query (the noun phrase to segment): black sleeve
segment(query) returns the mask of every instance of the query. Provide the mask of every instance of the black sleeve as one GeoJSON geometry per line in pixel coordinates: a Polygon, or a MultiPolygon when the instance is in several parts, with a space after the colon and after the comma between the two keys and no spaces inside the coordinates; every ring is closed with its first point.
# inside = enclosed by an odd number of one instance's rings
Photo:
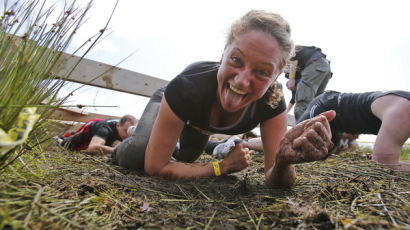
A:
{"type": "Polygon", "coordinates": [[[107,141],[109,138],[110,132],[108,127],[103,126],[103,127],[98,128],[98,129],[94,136],[95,136],[99,137],[103,139],[107,142],[107,141]]]}
{"type": "Polygon", "coordinates": [[[188,116],[186,112],[188,110],[185,108],[194,108],[190,104],[190,100],[186,100],[186,96],[184,90],[185,86],[183,86],[183,81],[179,78],[174,78],[167,86],[164,93],[165,98],[168,104],[174,113],[182,120],[186,122],[188,120],[188,116]]]}
{"type": "Polygon", "coordinates": [[[216,84],[216,73],[219,67],[219,64],[215,62],[197,62],[190,65],[181,72],[180,74],[170,81],[165,90],[164,97],[172,110],[181,120],[186,121],[195,118],[202,117],[203,110],[207,107],[210,101],[215,97],[216,84]]]}

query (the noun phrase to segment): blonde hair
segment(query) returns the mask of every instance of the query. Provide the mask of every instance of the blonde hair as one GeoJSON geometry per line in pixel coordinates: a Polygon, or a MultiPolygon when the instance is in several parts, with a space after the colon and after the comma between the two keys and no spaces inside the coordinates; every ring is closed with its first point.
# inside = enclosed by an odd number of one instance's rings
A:
{"type": "Polygon", "coordinates": [[[282,18],[279,14],[269,12],[261,10],[251,10],[239,19],[234,22],[231,26],[228,35],[225,47],[229,46],[236,38],[242,34],[252,30],[256,30],[265,32],[269,34],[277,40],[281,48],[282,53],[281,62],[281,70],[285,66],[293,52],[294,48],[294,44],[290,37],[291,33],[290,27],[287,21],[282,18]]]}
{"type": "Polygon", "coordinates": [[[269,96],[269,97],[266,102],[273,110],[279,106],[279,102],[282,100],[283,96],[282,87],[280,87],[280,85],[276,80],[268,90],[269,96]]]}
{"type": "MultiPolygon", "coordinates": [[[[246,32],[254,30],[261,31],[269,34],[277,40],[281,49],[281,72],[288,64],[290,57],[294,55],[294,44],[291,38],[291,29],[289,24],[281,15],[263,10],[251,10],[232,24],[226,41],[225,48],[231,44],[236,38],[246,32]]],[[[276,80],[268,90],[270,95],[266,103],[274,109],[278,106],[283,97],[283,92],[276,80]]]]}

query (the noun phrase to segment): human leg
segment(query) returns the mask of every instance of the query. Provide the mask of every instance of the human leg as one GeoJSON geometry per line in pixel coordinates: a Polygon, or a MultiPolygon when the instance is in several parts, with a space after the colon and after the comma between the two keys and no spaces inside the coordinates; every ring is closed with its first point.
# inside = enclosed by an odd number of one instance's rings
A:
{"type": "Polygon", "coordinates": [[[78,151],[87,149],[89,142],[90,144],[91,138],[91,137],[87,130],[85,131],[81,131],[76,133],[72,135],[67,137],[63,137],[61,142],[60,145],[69,150],[74,151],[78,151]]]}
{"type": "Polygon", "coordinates": [[[148,143],[152,128],[158,113],[160,106],[161,100],[163,96],[164,88],[159,88],[153,95],[145,108],[143,113],[138,123],[135,131],[133,135],[126,139],[121,142],[114,150],[112,154],[112,159],[113,163],[129,169],[144,169],[144,160],[146,147],[148,143]]]}
{"type": "Polygon", "coordinates": [[[316,89],[315,97],[320,95],[323,94],[331,77],[332,77],[332,73],[330,71],[328,72],[324,72],[325,76],[326,75],[322,82],[320,84],[317,90],[316,89]]]}
{"type": "Polygon", "coordinates": [[[331,76],[330,65],[324,58],[321,62],[315,62],[307,66],[302,72],[302,77],[297,86],[296,93],[296,98],[295,96],[296,103],[294,107],[294,111],[295,119],[298,121],[307,108],[309,104],[314,98],[316,96],[319,89],[322,91],[320,91],[322,94],[331,76]]]}
{"type": "Polygon", "coordinates": [[[410,172],[410,163],[400,162],[399,159],[401,150],[404,143],[410,136],[410,100],[402,97],[391,94],[384,96],[377,99],[372,103],[371,108],[374,115],[379,118],[382,122],[380,129],[378,133],[374,147],[372,159],[375,161],[393,169],[410,172]]]}
{"type": "Polygon", "coordinates": [[[301,81],[298,85],[298,87],[296,91],[296,102],[294,106],[294,112],[295,120],[298,121],[307,108],[309,104],[309,103],[313,97],[314,93],[312,87],[309,83],[304,82],[301,81]]]}
{"type": "Polygon", "coordinates": [[[184,162],[194,162],[202,153],[208,141],[209,136],[202,133],[196,130],[191,127],[186,125],[183,130],[180,137],[179,142],[179,148],[177,148],[173,155],[176,160],[184,162]]]}

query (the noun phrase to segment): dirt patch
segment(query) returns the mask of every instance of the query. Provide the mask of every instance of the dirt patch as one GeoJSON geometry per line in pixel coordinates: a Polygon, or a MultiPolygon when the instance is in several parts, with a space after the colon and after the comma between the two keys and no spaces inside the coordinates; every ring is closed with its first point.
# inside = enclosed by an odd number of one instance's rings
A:
{"type": "MultiPolygon", "coordinates": [[[[74,152],[68,152],[51,144],[40,149],[34,149],[2,173],[0,181],[0,228],[11,229],[27,228],[32,229],[219,229],[374,229],[394,228],[403,229],[410,227],[410,180],[409,175],[392,171],[382,167],[368,160],[366,154],[360,151],[343,153],[323,161],[298,165],[298,177],[296,185],[290,189],[271,189],[264,184],[263,163],[263,155],[256,155],[252,158],[250,166],[244,171],[227,176],[190,180],[169,181],[158,177],[148,177],[144,173],[126,170],[111,164],[108,156],[91,156],[74,152]]],[[[199,161],[212,161],[211,156],[203,155],[199,161]]]]}

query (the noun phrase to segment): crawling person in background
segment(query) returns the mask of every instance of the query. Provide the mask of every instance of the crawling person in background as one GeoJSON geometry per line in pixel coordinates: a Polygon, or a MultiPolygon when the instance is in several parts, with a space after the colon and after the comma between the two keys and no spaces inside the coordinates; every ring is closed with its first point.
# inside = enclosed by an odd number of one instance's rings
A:
{"type": "Polygon", "coordinates": [[[338,143],[343,132],[351,134],[372,134],[377,135],[373,150],[372,159],[373,160],[392,169],[410,172],[410,163],[402,162],[399,161],[401,150],[405,142],[410,136],[410,92],[406,91],[380,91],[360,93],[343,93],[332,91],[329,91],[319,96],[312,101],[305,112],[297,122],[302,122],[328,110],[335,110],[337,114],[335,119],[329,122],[332,132],[332,140],[334,144],[338,143]]]}
{"type": "Polygon", "coordinates": [[[124,115],[120,120],[112,119],[102,120],[104,119],[94,119],[87,122],[82,126],[75,132],[71,133],[67,133],[59,140],[60,145],[70,150],[81,151],[97,154],[107,154],[113,152],[114,146],[119,144],[122,140],[132,135],[133,127],[135,127],[137,120],[134,116],[130,115],[124,115]]]}
{"type": "Polygon", "coordinates": [[[219,176],[241,171],[247,167],[252,153],[247,144],[238,144],[227,157],[220,161],[195,163],[202,153],[210,135],[216,133],[230,135],[242,134],[260,125],[262,142],[259,147],[264,148],[264,166],[266,182],[271,186],[292,186],[296,178],[295,164],[318,160],[327,156],[328,150],[332,145],[329,122],[335,115],[335,111],[329,111],[302,123],[287,131],[287,119],[286,106],[282,92],[277,86],[277,78],[282,72],[293,50],[293,43],[290,38],[290,26],[280,15],[264,11],[252,10],[232,24],[220,62],[203,61],[191,64],[172,80],[167,86],[156,91],[148,103],[133,135],[117,146],[112,155],[113,163],[129,169],[144,170],[148,175],[164,177],[170,179],[190,179],[202,177],[219,176]]]}

